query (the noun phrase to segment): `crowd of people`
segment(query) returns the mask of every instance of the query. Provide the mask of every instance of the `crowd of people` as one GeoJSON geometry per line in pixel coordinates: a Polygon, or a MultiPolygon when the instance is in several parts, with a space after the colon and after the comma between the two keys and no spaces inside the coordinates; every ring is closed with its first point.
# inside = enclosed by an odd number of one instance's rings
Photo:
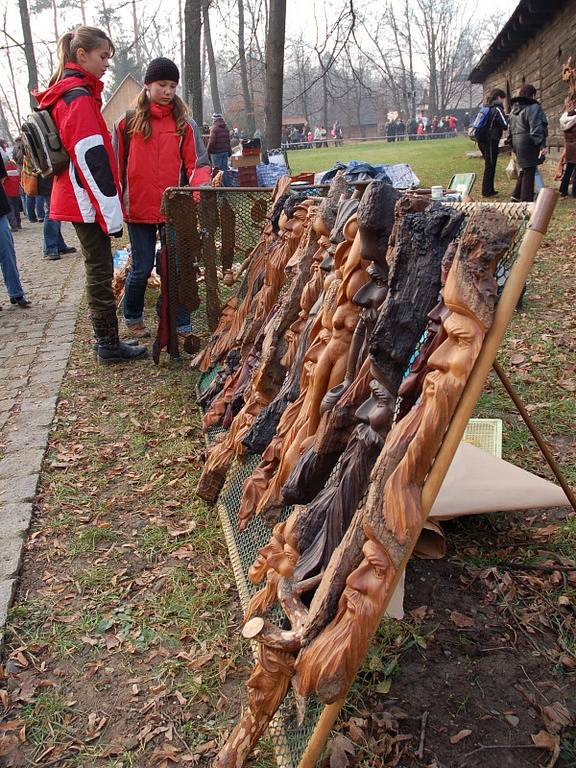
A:
{"type": "Polygon", "coordinates": [[[511,201],[522,202],[530,202],[534,199],[535,184],[537,180],[542,183],[537,169],[545,160],[547,153],[548,119],[542,107],[536,98],[537,90],[532,84],[524,84],[517,97],[511,100],[510,115],[506,114],[504,106],[506,95],[502,89],[495,88],[489,95],[483,108],[476,119],[477,125],[475,137],[484,160],[484,171],[482,183],[482,195],[487,198],[497,195],[498,191],[494,189],[494,181],[500,144],[503,134],[508,130],[506,142],[510,145],[518,167],[516,184],[511,196],[511,201]]]}
{"type": "Polygon", "coordinates": [[[297,125],[285,127],[282,132],[281,143],[282,148],[286,149],[290,148],[294,149],[317,148],[332,146],[341,146],[343,142],[343,131],[339,121],[336,120],[329,132],[323,124],[312,127],[307,122],[301,126],[297,125]]]}

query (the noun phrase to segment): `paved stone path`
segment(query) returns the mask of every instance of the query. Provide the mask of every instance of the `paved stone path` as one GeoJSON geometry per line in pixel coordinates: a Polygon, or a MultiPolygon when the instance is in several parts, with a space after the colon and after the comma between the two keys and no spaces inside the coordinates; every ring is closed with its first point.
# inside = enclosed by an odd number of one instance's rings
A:
{"type": "MultiPolygon", "coordinates": [[[[18,265],[24,289],[33,306],[26,310],[10,305],[3,282],[0,281],[0,441],[0,646],[3,638],[3,628],[17,578],[25,536],[29,526],[38,479],[59,392],[72,344],[78,308],[84,289],[84,270],[80,253],[62,257],[60,261],[53,262],[42,259],[42,224],[23,221],[23,229],[14,235],[18,265]]],[[[63,233],[67,244],[78,247],[73,228],[64,224],[63,233]]]]}

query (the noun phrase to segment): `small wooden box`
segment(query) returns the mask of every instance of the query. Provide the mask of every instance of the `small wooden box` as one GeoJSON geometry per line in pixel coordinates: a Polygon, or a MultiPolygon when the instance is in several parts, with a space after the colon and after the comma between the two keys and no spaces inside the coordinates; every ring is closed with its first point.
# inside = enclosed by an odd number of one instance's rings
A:
{"type": "Polygon", "coordinates": [[[260,164],[260,156],[241,156],[235,155],[231,157],[231,166],[238,169],[245,168],[253,166],[254,167],[260,164]]]}
{"type": "Polygon", "coordinates": [[[258,185],[256,167],[254,166],[252,167],[241,167],[238,169],[239,177],[239,182],[241,187],[257,187],[258,185]]]}

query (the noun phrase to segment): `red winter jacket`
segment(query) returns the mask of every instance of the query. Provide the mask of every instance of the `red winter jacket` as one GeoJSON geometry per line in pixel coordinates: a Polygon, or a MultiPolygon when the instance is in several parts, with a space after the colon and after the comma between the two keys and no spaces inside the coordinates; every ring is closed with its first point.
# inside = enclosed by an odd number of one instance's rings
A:
{"type": "Polygon", "coordinates": [[[178,135],[171,105],[161,105],[152,103],[150,108],[152,131],[150,138],[146,140],[138,132],[130,136],[127,164],[125,156],[126,114],[114,126],[113,142],[117,160],[118,175],[121,181],[126,222],[146,224],[164,223],[165,219],[161,212],[162,197],[166,188],[186,184],[196,186],[210,182],[210,167],[207,153],[195,122],[189,119],[184,137],[178,135]]]}
{"type": "Polygon", "coordinates": [[[16,163],[8,158],[7,162],[5,162],[5,168],[7,173],[7,177],[4,183],[4,191],[8,197],[18,197],[19,193],[20,172],[16,163]]]}
{"type": "Polygon", "coordinates": [[[51,196],[50,219],[80,223],[98,223],[106,234],[119,234],[123,227],[123,218],[114,153],[109,133],[101,113],[103,83],[78,65],[67,63],[63,78],[45,91],[35,94],[41,109],[50,109],[52,117],[57,127],[63,144],[71,159],[68,169],[55,177],[51,196]],[[87,93],[78,90],[70,91],[83,88],[87,93]]]}

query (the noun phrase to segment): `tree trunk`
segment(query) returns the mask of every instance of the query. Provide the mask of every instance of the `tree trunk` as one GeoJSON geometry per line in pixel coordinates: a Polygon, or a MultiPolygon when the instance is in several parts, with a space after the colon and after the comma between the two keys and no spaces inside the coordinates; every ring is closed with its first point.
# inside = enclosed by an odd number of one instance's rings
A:
{"type": "Polygon", "coordinates": [[[185,81],[186,83],[185,70],[185,46],[183,22],[182,5],[182,0],[178,0],[178,24],[179,32],[180,54],[180,76],[184,94],[186,98],[185,81]]]}
{"type": "Polygon", "coordinates": [[[198,125],[203,125],[203,106],[201,72],[201,0],[186,0],[184,13],[185,27],[185,59],[186,85],[185,92],[187,99],[191,104],[193,117],[198,125]]]}
{"type": "Polygon", "coordinates": [[[276,148],[281,146],[284,66],[285,27],[286,17],[286,0],[270,0],[269,13],[269,21],[266,48],[266,87],[265,110],[265,130],[266,144],[268,148],[276,148]]]}
{"type": "Polygon", "coordinates": [[[82,23],[85,27],[86,25],[86,15],[85,4],[85,0],[80,0],[80,6],[82,19],[82,23]]]}
{"type": "Polygon", "coordinates": [[[202,7],[202,13],[205,43],[208,60],[210,87],[213,108],[214,112],[222,114],[222,108],[219,91],[216,65],[213,46],[212,42],[209,15],[209,0],[203,0],[202,7]]]}
{"type": "Polygon", "coordinates": [[[0,98],[0,131],[2,136],[6,138],[12,143],[12,134],[9,127],[4,111],[2,101],[0,98]]]}
{"type": "Polygon", "coordinates": [[[134,47],[135,57],[139,72],[142,72],[141,49],[139,37],[138,19],[136,7],[136,0],[132,0],[132,15],[133,25],[134,47]]]}
{"type": "Polygon", "coordinates": [[[28,89],[31,108],[34,108],[37,104],[36,100],[31,92],[38,88],[38,75],[33,44],[28,5],[26,0],[18,0],[24,41],[24,50],[27,64],[28,74],[28,89]]]}
{"type": "Polygon", "coordinates": [[[110,12],[107,7],[105,0],[102,0],[102,7],[103,21],[109,38],[112,39],[112,34],[110,20],[110,12]]]}
{"type": "Polygon", "coordinates": [[[408,0],[406,0],[405,13],[406,31],[408,47],[409,65],[409,71],[411,95],[410,97],[411,113],[411,117],[415,120],[416,114],[416,93],[415,76],[413,64],[413,49],[412,40],[411,21],[408,0]]]}
{"type": "Polygon", "coordinates": [[[59,34],[58,21],[58,9],[57,5],[56,0],[52,0],[53,23],[54,27],[55,40],[58,40],[60,36],[59,34]]]}
{"type": "Polygon", "coordinates": [[[255,130],[255,123],[253,102],[251,97],[248,79],[246,57],[244,37],[244,11],[243,0],[238,0],[238,21],[239,25],[238,36],[238,49],[240,70],[243,96],[246,114],[247,128],[249,133],[253,134],[255,130]]]}

